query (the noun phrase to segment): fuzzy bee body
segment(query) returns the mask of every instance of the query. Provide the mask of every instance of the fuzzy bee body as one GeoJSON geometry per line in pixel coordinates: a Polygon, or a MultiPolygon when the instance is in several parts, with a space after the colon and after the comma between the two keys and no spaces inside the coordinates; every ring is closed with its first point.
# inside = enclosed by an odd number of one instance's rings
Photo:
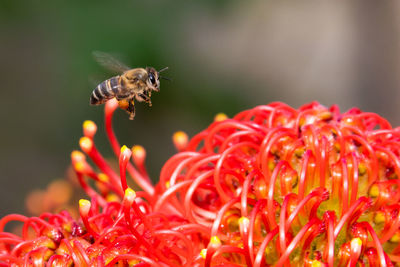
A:
{"type": "Polygon", "coordinates": [[[160,87],[159,74],[162,70],[158,71],[151,67],[130,69],[117,61],[106,53],[96,52],[94,55],[101,65],[102,65],[124,73],[110,78],[100,83],[93,91],[90,98],[90,105],[99,105],[105,103],[106,101],[115,97],[118,101],[121,108],[126,110],[130,115],[131,120],[135,117],[134,98],[140,102],[147,102],[151,107],[151,95],[152,91],[158,92],[160,87]]]}
{"type": "Polygon", "coordinates": [[[119,92],[121,87],[120,85],[121,83],[121,77],[119,76],[115,76],[101,83],[94,89],[90,98],[90,104],[93,105],[99,105],[104,103],[108,100],[118,95],[119,92]]]}

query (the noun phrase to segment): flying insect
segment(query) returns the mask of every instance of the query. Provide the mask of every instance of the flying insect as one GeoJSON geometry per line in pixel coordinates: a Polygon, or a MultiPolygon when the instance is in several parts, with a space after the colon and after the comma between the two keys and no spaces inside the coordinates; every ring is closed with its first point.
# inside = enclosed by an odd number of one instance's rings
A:
{"type": "Polygon", "coordinates": [[[168,78],[160,76],[160,73],[168,69],[168,67],[162,69],[158,71],[153,67],[139,68],[130,68],[125,65],[107,53],[97,51],[92,53],[101,66],[120,73],[120,75],[114,76],[100,83],[93,91],[90,98],[90,105],[98,105],[103,104],[107,101],[115,97],[118,101],[120,108],[126,110],[129,115],[129,119],[133,120],[135,116],[135,105],[134,100],[148,103],[151,107],[151,96],[152,92],[159,92],[160,88],[160,78],[168,79],[168,78]]]}

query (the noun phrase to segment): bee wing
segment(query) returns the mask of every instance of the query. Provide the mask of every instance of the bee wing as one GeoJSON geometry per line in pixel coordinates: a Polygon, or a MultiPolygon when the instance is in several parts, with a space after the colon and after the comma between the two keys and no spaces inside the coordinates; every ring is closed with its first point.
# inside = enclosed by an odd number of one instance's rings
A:
{"type": "Polygon", "coordinates": [[[111,55],[107,53],[99,51],[94,51],[93,54],[94,57],[97,62],[102,66],[112,71],[118,72],[121,73],[126,71],[130,69],[129,67],[122,63],[111,55]]]}

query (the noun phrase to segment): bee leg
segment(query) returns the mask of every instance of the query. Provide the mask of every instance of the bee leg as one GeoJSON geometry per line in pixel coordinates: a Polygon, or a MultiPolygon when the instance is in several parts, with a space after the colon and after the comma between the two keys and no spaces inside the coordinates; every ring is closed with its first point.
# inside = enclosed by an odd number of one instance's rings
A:
{"type": "Polygon", "coordinates": [[[148,94],[149,102],[148,103],[150,107],[152,106],[151,97],[151,91],[149,91],[149,96],[148,94]]]}
{"type": "Polygon", "coordinates": [[[152,106],[151,99],[150,97],[145,94],[139,94],[139,95],[145,102],[149,104],[150,108],[152,106]]]}
{"type": "Polygon", "coordinates": [[[128,108],[126,109],[129,114],[130,114],[129,119],[132,120],[134,119],[135,115],[135,109],[134,102],[135,101],[131,100],[129,102],[128,108]]]}

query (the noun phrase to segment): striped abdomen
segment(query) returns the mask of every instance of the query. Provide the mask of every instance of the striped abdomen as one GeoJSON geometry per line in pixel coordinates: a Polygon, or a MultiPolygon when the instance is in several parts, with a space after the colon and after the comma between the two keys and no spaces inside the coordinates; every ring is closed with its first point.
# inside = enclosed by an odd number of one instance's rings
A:
{"type": "Polygon", "coordinates": [[[120,76],[116,76],[104,81],[97,86],[93,91],[90,98],[90,104],[95,105],[103,104],[103,103],[112,98],[116,96],[120,90],[120,76]]]}

